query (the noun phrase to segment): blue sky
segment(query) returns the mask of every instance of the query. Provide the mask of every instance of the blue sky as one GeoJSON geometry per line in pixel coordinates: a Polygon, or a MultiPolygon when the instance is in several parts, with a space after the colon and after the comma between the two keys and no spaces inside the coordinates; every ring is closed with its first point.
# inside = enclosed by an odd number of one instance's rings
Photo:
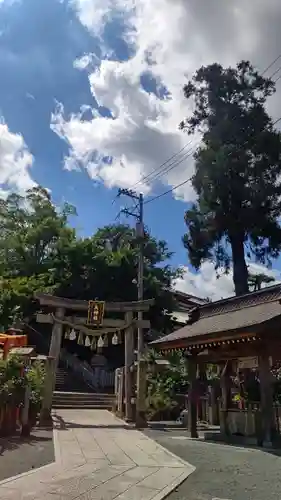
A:
{"type": "MultiPolygon", "coordinates": [[[[59,204],[66,200],[77,206],[78,218],[75,223],[82,235],[89,235],[98,227],[114,222],[115,217],[120,208],[120,201],[111,204],[119,187],[133,187],[144,192],[147,199],[181,183],[192,174],[193,164],[191,155],[177,167],[161,174],[153,183],[151,173],[188,142],[188,138],[178,130],[178,123],[190,112],[182,93],[183,84],[199,65],[217,61],[226,64],[234,64],[241,58],[250,58],[261,69],[275,57],[280,37],[277,20],[278,0],[270,0],[272,12],[275,8],[276,35],[271,28],[271,39],[265,43],[264,37],[273,21],[261,2],[253,15],[254,0],[246,8],[242,0],[238,0],[235,9],[218,0],[210,13],[204,2],[191,0],[188,4],[182,0],[133,1],[105,0],[0,0],[0,105],[2,150],[0,154],[0,193],[16,189],[21,192],[36,182],[51,189],[54,201],[59,204]]],[[[174,253],[173,264],[186,266],[186,277],[177,285],[183,290],[216,298],[232,293],[231,277],[216,278],[212,264],[207,264],[198,275],[192,273],[181,239],[185,229],[184,212],[194,196],[189,183],[145,207],[145,222],[156,237],[166,240],[174,253]]],[[[280,261],[273,272],[279,278],[280,261]]],[[[195,147],[197,141],[194,137],[191,147],[195,147]]],[[[270,109],[275,110],[276,100],[270,109]]]]}

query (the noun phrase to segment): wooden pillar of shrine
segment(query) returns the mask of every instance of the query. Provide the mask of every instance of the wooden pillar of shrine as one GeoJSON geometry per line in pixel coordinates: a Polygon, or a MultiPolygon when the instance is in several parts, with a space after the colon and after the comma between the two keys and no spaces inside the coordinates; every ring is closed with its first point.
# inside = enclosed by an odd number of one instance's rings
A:
{"type": "Polygon", "coordinates": [[[204,398],[204,390],[206,386],[206,380],[207,382],[206,373],[206,367],[204,363],[198,363],[197,366],[198,377],[197,384],[198,388],[197,407],[197,417],[198,421],[206,421],[207,419],[207,414],[206,401],[204,398]]]}
{"type": "Polygon", "coordinates": [[[134,328],[132,323],[133,321],[133,311],[128,311],[125,315],[126,324],[129,324],[130,326],[126,328],[125,333],[125,420],[129,422],[133,421],[133,408],[132,404],[133,390],[133,374],[131,371],[131,367],[134,362],[134,328]]]}
{"type": "MultiPolygon", "coordinates": [[[[60,352],[63,332],[63,324],[56,322],[53,323],[52,333],[49,351],[49,356],[46,362],[45,369],[45,383],[43,400],[43,404],[41,413],[40,420],[41,425],[43,425],[51,420],[51,410],[52,406],[53,394],[55,387],[56,373],[59,361],[60,352]]],[[[63,320],[65,312],[64,308],[57,308],[55,315],[58,319],[63,320]]]]}
{"type": "Polygon", "coordinates": [[[221,397],[220,420],[220,431],[222,435],[227,436],[229,435],[228,415],[228,411],[230,406],[230,378],[229,373],[230,369],[229,362],[226,362],[221,374],[220,382],[221,386],[221,397]]]}
{"type": "Polygon", "coordinates": [[[268,354],[265,349],[259,356],[259,372],[260,384],[261,406],[261,436],[259,436],[259,444],[262,444],[264,446],[270,446],[274,440],[276,429],[274,416],[273,397],[273,391],[272,378],[270,370],[270,363],[268,354]]]}
{"type": "Polygon", "coordinates": [[[147,370],[147,362],[142,358],[138,360],[139,365],[138,376],[138,395],[136,403],[137,408],[136,415],[136,428],[143,428],[147,426],[146,417],[146,398],[147,386],[146,382],[147,370]]]}
{"type": "MultiPolygon", "coordinates": [[[[54,359],[52,376],[53,380],[53,391],[55,386],[56,372],[58,366],[61,346],[63,334],[63,324],[55,321],[53,325],[50,345],[49,352],[49,356],[54,359]]],[[[60,320],[64,319],[65,312],[64,308],[61,307],[56,310],[55,316],[60,320]]]]}
{"type": "Polygon", "coordinates": [[[209,416],[209,424],[212,425],[218,425],[219,423],[218,406],[216,394],[216,389],[215,385],[211,385],[210,388],[210,397],[209,416]]]}
{"type": "Polygon", "coordinates": [[[42,408],[40,414],[40,425],[42,426],[49,425],[52,421],[51,417],[51,413],[53,394],[53,378],[55,358],[47,357],[45,364],[45,379],[43,395],[43,399],[42,408]]]}
{"type": "Polygon", "coordinates": [[[197,368],[196,357],[192,356],[187,359],[189,379],[188,402],[188,433],[191,438],[198,438],[197,427],[197,403],[196,382],[197,368]]]}

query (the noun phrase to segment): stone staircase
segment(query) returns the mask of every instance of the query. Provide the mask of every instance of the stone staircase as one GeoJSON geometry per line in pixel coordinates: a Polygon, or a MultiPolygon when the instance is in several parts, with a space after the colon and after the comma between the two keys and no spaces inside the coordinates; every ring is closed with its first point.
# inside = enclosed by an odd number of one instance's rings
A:
{"type": "MultiPolygon", "coordinates": [[[[56,382],[52,405],[54,409],[63,408],[72,408],[107,409],[111,410],[114,402],[114,396],[111,392],[103,393],[96,390],[90,385],[93,375],[88,373],[88,380],[85,376],[85,369],[82,368],[82,364],[73,356],[64,349],[61,349],[60,364],[57,370],[56,377],[56,382]],[[85,378],[90,382],[86,383],[85,378]]],[[[29,331],[29,335],[32,342],[36,346],[37,350],[40,354],[48,355],[49,350],[50,336],[47,330],[44,335],[32,326],[28,325],[29,331]]],[[[45,326],[41,325],[42,329],[45,326]]]]}
{"type": "Polygon", "coordinates": [[[75,374],[63,368],[59,367],[56,376],[56,384],[53,399],[53,409],[63,408],[68,409],[75,408],[80,409],[84,408],[93,409],[107,409],[111,410],[114,402],[114,395],[112,394],[95,392],[82,380],[75,374]]]}

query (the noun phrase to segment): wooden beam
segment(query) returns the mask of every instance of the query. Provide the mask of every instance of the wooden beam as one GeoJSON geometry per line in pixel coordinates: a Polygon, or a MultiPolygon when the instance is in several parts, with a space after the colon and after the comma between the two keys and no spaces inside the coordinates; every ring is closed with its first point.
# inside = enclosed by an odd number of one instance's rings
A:
{"type": "Polygon", "coordinates": [[[62,323],[64,316],[65,311],[64,308],[58,308],[56,312],[56,316],[57,322],[53,324],[52,333],[49,350],[49,357],[54,358],[54,362],[52,364],[52,372],[50,376],[51,380],[49,387],[49,389],[52,388],[52,394],[50,395],[50,399],[52,398],[53,392],[55,388],[56,374],[59,361],[60,352],[61,348],[63,333],[63,328],[62,323]]]}
{"type": "MultiPolygon", "coordinates": [[[[36,293],[34,296],[39,302],[43,306],[48,306],[54,308],[61,308],[70,309],[78,311],[88,311],[88,302],[81,300],[76,300],[53,296],[48,294],[40,293],[36,293]]],[[[113,312],[126,312],[130,311],[134,312],[141,311],[148,311],[151,306],[155,304],[155,299],[148,299],[142,301],[120,302],[105,302],[105,310],[113,312]]]]}
{"type": "MultiPolygon", "coordinates": [[[[112,319],[104,319],[101,328],[105,328],[112,329],[113,334],[116,329],[121,329],[126,327],[126,323],[125,320],[117,319],[112,319]]],[[[37,313],[36,317],[36,321],[41,324],[53,324],[53,318],[51,314],[37,313]]],[[[65,316],[65,320],[69,322],[74,323],[78,326],[78,325],[82,325],[90,327],[90,325],[87,325],[87,318],[85,317],[65,316]]],[[[140,324],[144,329],[150,329],[150,320],[139,320],[135,319],[134,322],[137,328],[140,324]]],[[[94,329],[91,331],[95,332],[98,330],[94,329]]]]}
{"type": "Polygon", "coordinates": [[[197,352],[196,356],[198,357],[198,362],[207,363],[217,363],[229,360],[229,361],[245,357],[258,356],[258,345],[255,344],[255,348],[254,350],[252,343],[251,346],[246,346],[250,349],[241,350],[225,351],[221,350],[217,350],[217,352],[213,351],[206,353],[202,352],[202,354],[197,352]]]}
{"type": "Polygon", "coordinates": [[[252,331],[246,332],[230,332],[223,332],[221,335],[217,333],[215,338],[214,334],[205,334],[207,335],[185,337],[176,339],[175,340],[165,341],[165,337],[158,341],[154,341],[149,344],[154,348],[161,350],[182,349],[194,347],[195,348],[205,348],[211,347],[211,344],[215,343],[220,344],[242,339],[244,338],[246,344],[248,337],[253,337],[258,336],[257,332],[252,331]]]}
{"type": "MultiPolygon", "coordinates": [[[[125,320],[119,319],[104,319],[102,325],[103,327],[121,328],[126,325],[125,324],[125,320]]],[[[51,314],[39,313],[37,313],[36,317],[36,321],[41,324],[53,324],[53,318],[51,314]]],[[[77,324],[87,325],[87,317],[66,316],[66,320],[71,322],[75,322],[77,324]]]]}

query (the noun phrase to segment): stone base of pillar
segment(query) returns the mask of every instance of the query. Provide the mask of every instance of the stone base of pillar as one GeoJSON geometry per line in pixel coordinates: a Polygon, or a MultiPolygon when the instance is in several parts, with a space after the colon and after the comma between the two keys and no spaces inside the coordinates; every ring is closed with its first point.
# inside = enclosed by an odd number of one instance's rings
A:
{"type": "Polygon", "coordinates": [[[40,415],[39,422],[39,426],[42,427],[51,427],[53,426],[53,422],[51,414],[51,411],[48,409],[42,409],[40,415]]]}
{"type": "Polygon", "coordinates": [[[198,432],[196,431],[191,431],[187,429],[186,434],[187,432],[187,437],[194,439],[200,438],[199,437],[198,432]]]}
{"type": "Polygon", "coordinates": [[[147,428],[147,426],[146,415],[144,411],[138,411],[136,415],[136,420],[135,422],[136,428],[140,429],[141,428],[147,428]]]}
{"type": "Polygon", "coordinates": [[[261,447],[271,449],[273,448],[273,443],[270,441],[263,441],[261,445],[261,447]]]}
{"type": "Polygon", "coordinates": [[[21,437],[29,437],[31,432],[31,427],[29,423],[22,425],[21,433],[21,437]]]}
{"type": "Polygon", "coordinates": [[[133,417],[128,417],[124,416],[123,418],[126,423],[130,424],[134,423],[134,421],[133,417]]]}

